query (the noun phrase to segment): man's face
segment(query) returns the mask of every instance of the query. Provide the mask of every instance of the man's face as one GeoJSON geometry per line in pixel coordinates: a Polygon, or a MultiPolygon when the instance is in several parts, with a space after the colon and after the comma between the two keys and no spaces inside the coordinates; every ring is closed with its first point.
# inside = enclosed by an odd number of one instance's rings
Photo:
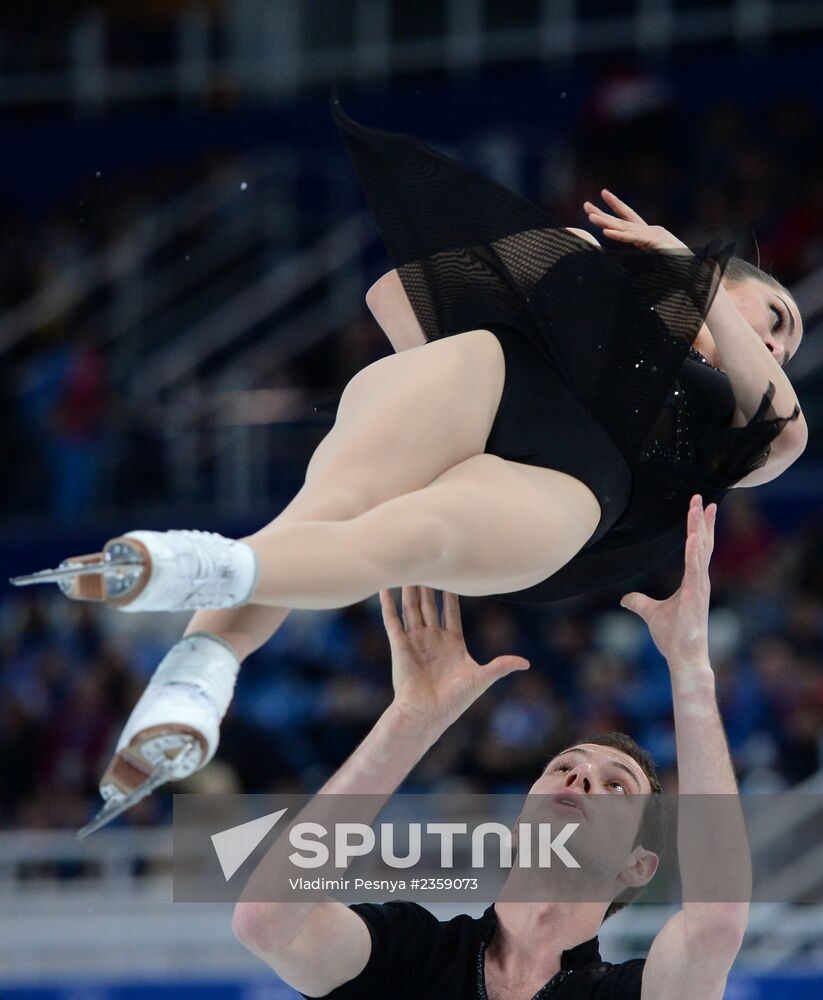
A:
{"type": "Polygon", "coordinates": [[[617,795],[651,795],[651,785],[648,777],[635,759],[615,748],[586,743],[575,745],[552,758],[547,765],[543,773],[530,790],[530,794],[553,794],[560,791],[565,791],[586,796],[601,793],[617,795]]]}
{"type": "Polygon", "coordinates": [[[551,823],[553,832],[570,823],[579,825],[567,843],[571,852],[596,882],[614,883],[616,895],[640,876],[635,869],[638,863],[643,870],[640,884],[648,880],[656,867],[656,858],[635,845],[643,814],[652,790],[648,776],[633,758],[617,749],[583,742],[574,746],[552,758],[541,775],[531,788],[520,818],[521,822],[551,823]]]}

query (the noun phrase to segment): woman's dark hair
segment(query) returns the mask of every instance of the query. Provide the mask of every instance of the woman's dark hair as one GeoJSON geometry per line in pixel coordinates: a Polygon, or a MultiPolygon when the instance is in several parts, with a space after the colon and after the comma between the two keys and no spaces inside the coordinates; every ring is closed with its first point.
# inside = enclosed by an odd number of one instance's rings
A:
{"type": "Polygon", "coordinates": [[[723,275],[724,282],[735,285],[740,284],[748,280],[756,280],[764,283],[777,290],[782,291],[792,297],[790,292],[774,277],[750,262],[740,257],[731,257],[727,263],[723,275]]]}
{"type": "MultiPolygon", "coordinates": [[[[639,745],[628,735],[617,732],[606,732],[587,737],[579,742],[598,745],[616,749],[635,760],[646,775],[650,784],[651,792],[643,813],[634,846],[640,845],[661,857],[665,844],[665,812],[661,796],[662,788],[653,758],[650,753],[639,745]]],[[[642,892],[643,888],[628,887],[609,906],[604,917],[604,921],[626,907],[642,892]]]]}

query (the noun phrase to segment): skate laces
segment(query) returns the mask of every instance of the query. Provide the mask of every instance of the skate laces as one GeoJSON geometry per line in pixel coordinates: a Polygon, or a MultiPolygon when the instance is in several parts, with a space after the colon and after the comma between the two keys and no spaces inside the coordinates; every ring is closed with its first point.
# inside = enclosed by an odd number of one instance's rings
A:
{"type": "Polygon", "coordinates": [[[219,708],[216,701],[208,689],[190,681],[175,681],[171,680],[152,683],[148,686],[155,689],[166,689],[171,688],[187,690],[193,698],[200,700],[208,710],[219,716],[219,708]]]}
{"type": "Polygon", "coordinates": [[[225,594],[226,585],[236,577],[236,572],[230,557],[230,550],[225,537],[213,532],[192,529],[179,531],[179,535],[194,543],[191,547],[177,554],[178,565],[192,589],[180,602],[188,607],[212,607],[215,598],[225,594]]]}

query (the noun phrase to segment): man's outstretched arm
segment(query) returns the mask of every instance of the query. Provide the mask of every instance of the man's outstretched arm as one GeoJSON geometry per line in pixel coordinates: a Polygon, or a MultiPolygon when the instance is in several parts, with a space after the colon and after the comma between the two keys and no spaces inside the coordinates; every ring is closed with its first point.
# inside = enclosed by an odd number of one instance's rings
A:
{"type": "MultiPolygon", "coordinates": [[[[529,663],[520,657],[502,656],[481,667],[468,655],[462,633],[458,597],[444,593],[442,624],[432,589],[404,586],[402,595],[403,621],[398,616],[390,591],[380,592],[383,619],[391,644],[394,700],[349,759],[321,789],[319,795],[367,795],[369,815],[359,815],[359,821],[370,824],[390,796],[439,737],[494,681],[517,669],[526,669],[529,663]]],[[[233,931],[242,944],[268,964],[288,983],[307,995],[322,996],[354,978],[365,968],[371,954],[371,938],[364,921],[344,904],[331,899],[321,902],[251,902],[264,897],[266,880],[288,850],[278,840],[253,873],[234,912],[233,931]]],[[[300,815],[301,822],[309,819],[317,798],[300,815]]]]}
{"type": "MultiPolygon", "coordinates": [[[[321,902],[244,902],[242,897],[234,909],[233,932],[243,945],[272,967],[285,981],[301,992],[321,997],[359,975],[368,961],[371,950],[371,938],[365,923],[343,903],[331,899],[321,902]]],[[[373,816],[359,816],[361,823],[373,820],[390,794],[399,786],[440,734],[436,729],[421,724],[404,715],[402,710],[392,703],[357,749],[318,794],[369,794],[368,805],[373,807],[373,816]]],[[[255,897],[255,878],[253,874],[245,894],[255,897]]],[[[310,820],[310,815],[304,811],[300,820],[310,820]]]]}
{"type": "Polygon", "coordinates": [[[728,852],[727,858],[709,857],[709,864],[726,863],[735,868],[734,888],[744,890],[734,900],[699,902],[689,898],[689,887],[705,882],[707,836],[695,837],[694,800],[678,814],[678,856],[685,901],[682,909],[665,924],[652,944],[643,974],[641,1000],[722,1000],[727,976],[741,945],[748,918],[748,903],[740,901],[750,889],[751,872],[744,818],[737,798],[738,788],[716,699],[714,675],[708,655],[709,566],[717,506],[713,503],[705,512],[699,497],[694,497],[689,508],[684,578],[678,591],[666,601],[655,601],[641,594],[627,594],[620,603],[646,620],[657,647],[666,658],[671,675],[676,736],[679,794],[688,796],[719,795],[724,797],[706,820],[711,823],[722,815],[722,833],[711,849],[728,852]]]}

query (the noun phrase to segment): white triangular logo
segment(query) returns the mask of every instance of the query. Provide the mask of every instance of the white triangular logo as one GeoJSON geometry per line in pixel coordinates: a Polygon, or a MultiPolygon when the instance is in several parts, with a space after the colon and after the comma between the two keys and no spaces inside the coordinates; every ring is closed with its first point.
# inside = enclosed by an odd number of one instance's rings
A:
{"type": "Polygon", "coordinates": [[[211,839],[227,883],[288,809],[285,808],[212,835],[211,839]]]}

